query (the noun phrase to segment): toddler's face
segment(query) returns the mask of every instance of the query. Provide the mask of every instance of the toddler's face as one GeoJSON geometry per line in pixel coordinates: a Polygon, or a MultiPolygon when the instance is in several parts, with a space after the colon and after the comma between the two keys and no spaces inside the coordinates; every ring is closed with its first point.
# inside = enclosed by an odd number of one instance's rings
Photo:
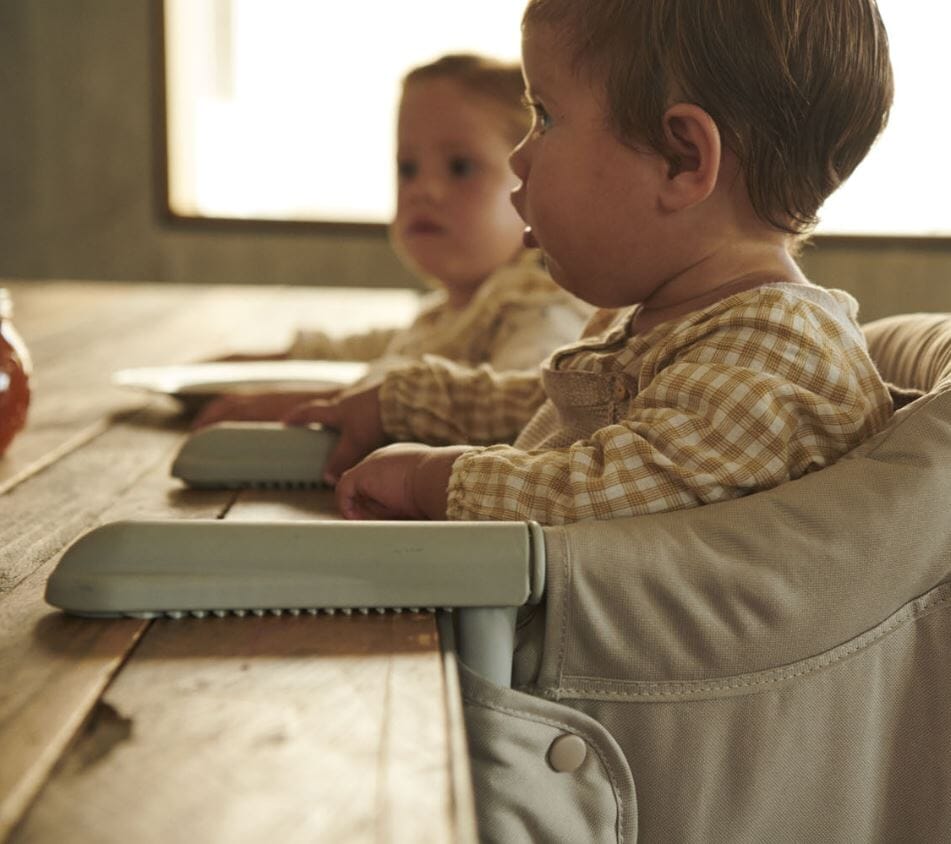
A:
{"type": "Polygon", "coordinates": [[[401,256],[420,273],[437,278],[451,292],[471,292],[495,270],[512,259],[521,248],[523,224],[510,203],[510,194],[517,181],[507,166],[511,145],[502,132],[502,122],[489,106],[450,79],[433,79],[412,81],[404,90],[399,112],[397,166],[398,189],[396,217],[390,230],[394,245],[401,256]]]}
{"type": "Polygon", "coordinates": [[[511,167],[522,182],[512,200],[529,229],[525,234],[526,245],[540,245],[554,280],[580,298],[601,307],[621,307],[641,301],[662,283],[664,258],[672,245],[666,243],[656,193],[668,167],[660,155],[650,151],[638,151],[620,142],[610,130],[601,92],[573,72],[553,31],[547,26],[528,26],[523,35],[523,62],[527,97],[534,111],[534,127],[511,156],[511,167]]]}

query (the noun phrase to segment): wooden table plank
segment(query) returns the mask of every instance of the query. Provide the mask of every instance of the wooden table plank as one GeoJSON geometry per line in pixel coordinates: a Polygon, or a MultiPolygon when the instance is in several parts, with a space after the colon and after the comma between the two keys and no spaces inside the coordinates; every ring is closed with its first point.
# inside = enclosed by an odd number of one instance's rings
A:
{"type": "MultiPolygon", "coordinates": [[[[446,655],[441,654],[433,614],[328,615],[155,621],[105,694],[86,729],[74,743],[10,841],[54,841],[66,835],[74,842],[166,841],[187,824],[190,837],[239,842],[275,837],[291,841],[475,841],[467,768],[453,760],[460,753],[461,705],[458,695],[447,701],[446,655]],[[174,784],[162,785],[169,770],[175,770],[174,784]]],[[[327,518],[330,490],[246,493],[229,509],[228,517],[238,520],[327,518]]]]}
{"type": "Polygon", "coordinates": [[[0,613],[0,672],[4,678],[0,705],[0,841],[11,830],[42,785],[53,766],[87,716],[108,681],[143,630],[146,623],[132,620],[113,622],[79,619],[56,612],[42,601],[46,578],[44,573],[30,579],[19,591],[20,601],[8,604],[0,613]]]}
{"type": "Polygon", "coordinates": [[[130,661],[103,696],[106,719],[94,721],[68,755],[11,841],[165,842],[186,832],[189,839],[233,842],[284,841],[370,841],[445,842],[454,838],[446,722],[440,661],[430,617],[375,615],[232,618],[154,622],[130,661]],[[116,741],[116,720],[125,725],[116,741]]]}
{"type": "Polygon", "coordinates": [[[251,489],[240,491],[228,513],[228,518],[232,520],[249,521],[266,521],[270,520],[293,521],[319,521],[336,520],[340,518],[336,508],[333,490],[325,487],[319,487],[311,489],[296,489],[291,491],[276,489],[251,489]]]}
{"type": "MultiPolygon", "coordinates": [[[[0,526],[0,710],[0,840],[21,815],[101,693],[146,626],[141,622],[109,622],[72,618],[53,609],[42,600],[46,580],[66,545],[86,530],[104,522],[125,518],[214,518],[229,507],[233,493],[184,491],[168,474],[169,459],[183,436],[183,432],[128,423],[112,428],[96,440],[15,488],[0,500],[5,517],[0,526]]],[[[143,413],[140,424],[150,418],[143,413]]]]}
{"type": "Polygon", "coordinates": [[[51,462],[102,433],[112,416],[139,409],[145,400],[141,395],[113,387],[110,378],[116,368],[172,364],[207,359],[234,349],[280,348],[307,313],[337,331],[352,331],[366,325],[391,324],[409,319],[417,306],[417,294],[407,290],[381,291],[217,287],[201,288],[171,285],[124,285],[112,283],[64,284],[19,282],[10,285],[16,308],[15,323],[34,357],[33,392],[27,426],[0,462],[0,495],[51,462]]]}
{"type": "Polygon", "coordinates": [[[117,367],[118,347],[132,355],[162,353],[160,345],[169,346],[154,330],[175,316],[183,300],[203,295],[193,291],[174,297],[151,285],[135,296],[117,285],[89,284],[79,288],[75,285],[41,284],[38,289],[14,287],[16,310],[15,324],[25,339],[34,361],[31,404],[26,429],[18,436],[0,465],[0,492],[5,491],[105,431],[114,415],[136,410],[146,404],[143,396],[117,391],[109,382],[111,371],[117,367]],[[39,299],[43,304],[39,314],[29,310],[23,319],[20,314],[23,304],[34,304],[39,299]]]}
{"type": "Polygon", "coordinates": [[[74,538],[107,518],[132,517],[186,516],[193,511],[215,515],[231,501],[233,494],[223,492],[187,491],[169,475],[170,460],[186,434],[185,426],[173,417],[146,410],[115,425],[100,437],[79,451],[66,456],[44,472],[31,478],[0,498],[0,610],[19,582],[48,560],[74,538]]]}
{"type": "MultiPolygon", "coordinates": [[[[44,605],[41,591],[64,546],[84,530],[105,521],[128,517],[328,518],[331,492],[231,494],[187,491],[168,476],[169,461],[184,433],[184,421],[171,405],[154,400],[140,412],[128,412],[145,400],[113,391],[106,379],[111,368],[201,358],[232,348],[273,345],[274,336],[296,324],[304,307],[318,304],[342,326],[355,319],[354,298],[319,291],[183,290],[170,308],[167,290],[145,290],[113,337],[93,336],[78,350],[69,351],[114,303],[117,291],[97,285],[83,297],[70,285],[48,284],[20,298],[24,325],[33,332],[44,374],[24,448],[26,468],[0,497],[0,807],[0,841],[18,821],[10,841],[168,840],[182,835],[233,841],[278,837],[295,840],[476,840],[453,655],[440,652],[434,616],[408,614],[113,622],[69,618],[44,605]],[[45,322],[36,303],[39,297],[60,302],[45,322]]],[[[390,296],[373,323],[393,318],[400,298],[390,296]]]]}

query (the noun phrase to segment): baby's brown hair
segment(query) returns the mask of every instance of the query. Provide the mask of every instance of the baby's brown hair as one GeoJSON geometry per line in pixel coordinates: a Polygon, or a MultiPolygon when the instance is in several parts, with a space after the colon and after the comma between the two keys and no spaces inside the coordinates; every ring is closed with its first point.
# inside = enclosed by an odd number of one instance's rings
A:
{"type": "Polygon", "coordinates": [[[567,49],[575,71],[604,87],[610,124],[618,139],[630,145],[646,144],[676,164],[677,158],[665,141],[661,117],[674,102],[692,102],[707,111],[718,126],[724,144],[739,157],[753,207],[760,218],[783,231],[800,235],[814,227],[820,205],[854,171],[886,124],[893,97],[893,80],[886,33],[874,0],[572,0],[529,0],[522,26],[551,25],[567,49]]]}
{"type": "Polygon", "coordinates": [[[418,81],[430,79],[450,79],[491,106],[500,119],[503,132],[513,147],[518,144],[531,127],[531,116],[524,104],[524,83],[520,65],[474,54],[447,54],[434,61],[414,68],[404,76],[403,87],[418,81]]]}

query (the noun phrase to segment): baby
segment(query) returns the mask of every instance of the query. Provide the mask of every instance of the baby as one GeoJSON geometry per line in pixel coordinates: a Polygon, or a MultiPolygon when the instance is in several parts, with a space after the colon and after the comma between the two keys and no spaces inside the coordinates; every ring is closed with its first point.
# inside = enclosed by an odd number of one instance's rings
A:
{"type": "MultiPolygon", "coordinates": [[[[592,309],[552,282],[542,265],[538,251],[523,248],[522,223],[508,198],[517,181],[508,167],[508,157],[531,123],[522,101],[523,86],[520,66],[473,55],[449,55],[410,71],[404,79],[398,119],[397,210],[390,231],[394,248],[407,265],[438,287],[410,326],[337,338],[319,331],[299,331],[290,348],[277,354],[239,357],[243,359],[303,358],[372,361],[368,382],[399,363],[433,354],[471,366],[487,364],[498,370],[535,369],[553,349],[577,338],[592,309]]],[[[228,419],[256,420],[277,419],[305,399],[299,393],[224,397],[208,405],[195,421],[198,426],[228,419]]]]}
{"type": "Polygon", "coordinates": [[[622,311],[605,315],[599,332],[553,354],[540,373],[462,372],[432,359],[389,373],[380,385],[335,402],[301,407],[289,420],[298,423],[317,421],[342,430],[341,441],[327,468],[344,517],[535,520],[547,524],[652,513],[726,500],[769,488],[830,464],[885,425],[893,409],[889,393],[868,356],[851,296],[810,284],[793,258],[798,245],[815,224],[820,205],[856,168],[886,123],[894,90],[885,34],[874,0],[586,0],[529,0],[522,25],[525,92],[534,114],[532,129],[510,158],[520,184],[512,199],[525,223],[525,245],[541,247],[555,281],[591,304],[622,311]],[[339,474],[387,440],[418,440],[377,450],[349,471],[339,474]]]}

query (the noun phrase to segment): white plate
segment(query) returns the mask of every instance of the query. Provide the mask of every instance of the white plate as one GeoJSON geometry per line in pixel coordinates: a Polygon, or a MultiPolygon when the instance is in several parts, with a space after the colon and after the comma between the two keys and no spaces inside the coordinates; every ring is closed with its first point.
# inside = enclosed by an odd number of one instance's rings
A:
{"type": "Polygon", "coordinates": [[[113,373],[113,383],[121,387],[168,395],[189,400],[210,397],[225,393],[290,392],[312,392],[349,386],[366,374],[368,367],[366,363],[346,361],[289,361],[217,362],[123,369],[113,373]]]}

